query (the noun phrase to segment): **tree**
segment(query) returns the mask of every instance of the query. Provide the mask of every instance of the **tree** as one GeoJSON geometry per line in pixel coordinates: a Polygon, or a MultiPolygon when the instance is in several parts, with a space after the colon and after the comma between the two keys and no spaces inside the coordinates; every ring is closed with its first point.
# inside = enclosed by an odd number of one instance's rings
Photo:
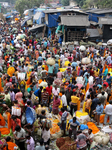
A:
{"type": "Polygon", "coordinates": [[[82,7],[84,4],[84,2],[87,0],[74,0],[77,4],[78,5],[82,7]]]}
{"type": "Polygon", "coordinates": [[[17,0],[15,6],[16,10],[19,11],[20,14],[22,15],[25,10],[30,9],[36,6],[39,7],[41,3],[42,5],[44,2],[44,0],[17,0]]]}
{"type": "Polygon", "coordinates": [[[64,6],[68,6],[69,4],[69,0],[61,0],[61,4],[64,6]]]}

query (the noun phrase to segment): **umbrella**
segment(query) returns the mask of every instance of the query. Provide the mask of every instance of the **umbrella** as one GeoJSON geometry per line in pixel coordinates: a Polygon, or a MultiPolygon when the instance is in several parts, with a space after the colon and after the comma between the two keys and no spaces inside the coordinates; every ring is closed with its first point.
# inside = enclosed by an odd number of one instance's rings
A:
{"type": "Polygon", "coordinates": [[[54,65],[55,63],[55,59],[51,58],[48,58],[46,62],[46,64],[50,65],[54,65]]]}
{"type": "Polygon", "coordinates": [[[71,63],[69,61],[65,61],[64,67],[65,66],[69,66],[67,65],[71,63]]]}
{"type": "Polygon", "coordinates": [[[26,119],[27,123],[33,124],[35,122],[36,118],[36,113],[34,109],[30,107],[27,107],[25,114],[26,115],[26,119]]]}
{"type": "Polygon", "coordinates": [[[107,41],[107,45],[111,45],[112,43],[112,39],[111,39],[107,41]]]}
{"type": "Polygon", "coordinates": [[[84,51],[86,50],[86,47],[82,45],[79,47],[79,50],[84,51]]]}
{"type": "Polygon", "coordinates": [[[107,46],[107,43],[102,43],[103,46],[107,46]]]}
{"type": "Polygon", "coordinates": [[[82,86],[83,88],[83,85],[81,84],[76,84],[76,87],[77,85],[80,90],[82,86]]]}
{"type": "Polygon", "coordinates": [[[98,45],[101,46],[102,46],[102,42],[99,42],[98,45]]]}

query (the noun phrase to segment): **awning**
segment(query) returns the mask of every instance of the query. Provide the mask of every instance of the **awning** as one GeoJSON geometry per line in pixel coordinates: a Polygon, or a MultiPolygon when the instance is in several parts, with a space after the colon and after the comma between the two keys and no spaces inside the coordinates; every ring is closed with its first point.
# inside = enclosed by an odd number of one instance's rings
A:
{"type": "Polygon", "coordinates": [[[99,24],[112,25],[112,18],[110,17],[106,18],[108,17],[99,17],[99,23],[98,21],[99,24]]]}
{"type": "Polygon", "coordinates": [[[27,21],[31,19],[31,17],[28,17],[28,18],[24,20],[21,24],[21,27],[23,27],[27,21]]]}
{"type": "Polygon", "coordinates": [[[88,38],[89,37],[99,37],[100,35],[97,29],[87,29],[88,38]]]}
{"type": "Polygon", "coordinates": [[[6,16],[7,19],[12,17],[10,16],[6,16]]]}
{"type": "Polygon", "coordinates": [[[90,25],[89,21],[88,20],[88,16],[82,15],[71,16],[63,15],[64,16],[60,16],[61,20],[61,25],[70,26],[86,26],[86,27],[90,25]]]}
{"type": "Polygon", "coordinates": [[[89,21],[90,23],[91,24],[95,26],[99,24],[98,23],[93,21],[89,21]]]}
{"type": "Polygon", "coordinates": [[[38,29],[45,26],[45,24],[40,24],[42,25],[37,25],[33,27],[29,28],[28,32],[29,31],[30,32],[34,32],[38,29]]]}

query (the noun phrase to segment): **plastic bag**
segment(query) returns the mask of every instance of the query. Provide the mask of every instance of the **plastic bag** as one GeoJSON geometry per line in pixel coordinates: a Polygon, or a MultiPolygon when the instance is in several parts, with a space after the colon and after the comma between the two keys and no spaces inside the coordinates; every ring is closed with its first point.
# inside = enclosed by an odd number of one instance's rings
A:
{"type": "Polygon", "coordinates": [[[21,123],[24,125],[26,122],[26,117],[24,112],[21,119],[21,123]]]}
{"type": "Polygon", "coordinates": [[[37,131],[37,135],[41,136],[42,134],[42,129],[40,127],[37,131]]]}
{"type": "Polygon", "coordinates": [[[91,62],[90,58],[84,57],[86,58],[82,58],[82,64],[87,64],[91,63],[91,62]]]}

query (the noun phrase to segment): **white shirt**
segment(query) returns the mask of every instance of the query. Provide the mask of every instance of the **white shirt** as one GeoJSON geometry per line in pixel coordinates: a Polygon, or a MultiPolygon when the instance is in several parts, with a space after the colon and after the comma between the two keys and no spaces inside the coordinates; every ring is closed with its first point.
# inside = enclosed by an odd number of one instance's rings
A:
{"type": "Polygon", "coordinates": [[[24,69],[26,73],[27,73],[29,69],[28,70],[28,66],[24,66],[24,69]]]}
{"type": "Polygon", "coordinates": [[[42,57],[44,60],[45,56],[45,52],[42,52],[42,57]]]}
{"type": "Polygon", "coordinates": [[[42,129],[42,137],[44,140],[44,142],[47,142],[50,138],[50,130],[47,131],[45,128],[43,131],[42,129]]]}
{"type": "Polygon", "coordinates": [[[24,51],[24,55],[27,55],[28,54],[28,50],[26,48],[24,51]]]}
{"type": "Polygon", "coordinates": [[[67,100],[65,95],[66,94],[62,95],[61,99],[62,101],[63,106],[67,106],[67,100]]]}
{"type": "Polygon", "coordinates": [[[90,93],[88,89],[87,91],[86,94],[86,98],[87,100],[87,96],[91,94],[90,93]]]}
{"type": "Polygon", "coordinates": [[[63,56],[65,55],[61,55],[60,59],[61,59],[62,62],[65,57],[63,56]]]}
{"type": "MultiPolygon", "coordinates": [[[[22,127],[21,130],[19,132],[15,131],[14,134],[18,137],[16,138],[20,138],[24,137],[25,138],[26,131],[25,133],[25,131],[22,127]]],[[[21,142],[24,142],[25,140],[26,139],[22,140],[18,140],[21,142]]]]}
{"type": "Polygon", "coordinates": [[[112,115],[112,105],[110,104],[106,105],[106,106],[105,110],[104,110],[107,115],[112,115]]]}

